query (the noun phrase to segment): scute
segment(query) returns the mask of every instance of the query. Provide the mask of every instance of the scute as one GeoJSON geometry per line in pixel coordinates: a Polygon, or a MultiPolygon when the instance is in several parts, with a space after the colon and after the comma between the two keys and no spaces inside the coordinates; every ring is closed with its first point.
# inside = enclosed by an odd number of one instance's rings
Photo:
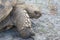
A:
{"type": "Polygon", "coordinates": [[[9,4],[6,3],[6,4],[4,4],[0,1],[1,3],[0,3],[0,22],[5,19],[4,18],[6,18],[10,13],[12,11],[12,6],[9,5],[9,4]],[[6,5],[7,4],[7,5],[6,5]]]}

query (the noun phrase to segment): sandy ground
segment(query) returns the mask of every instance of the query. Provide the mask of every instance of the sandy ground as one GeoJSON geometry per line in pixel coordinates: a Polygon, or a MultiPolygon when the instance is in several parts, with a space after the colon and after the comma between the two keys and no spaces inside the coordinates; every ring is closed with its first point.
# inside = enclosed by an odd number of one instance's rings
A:
{"type": "MultiPolygon", "coordinates": [[[[35,36],[33,37],[34,39],[35,40],[60,40],[60,0],[26,0],[26,3],[33,4],[39,6],[41,13],[42,11],[42,16],[38,19],[31,19],[33,28],[35,33],[35,36]]],[[[11,29],[12,30],[8,30],[4,32],[0,32],[0,40],[34,40],[32,38],[27,39],[23,39],[19,37],[19,34],[15,31],[11,29]]]]}

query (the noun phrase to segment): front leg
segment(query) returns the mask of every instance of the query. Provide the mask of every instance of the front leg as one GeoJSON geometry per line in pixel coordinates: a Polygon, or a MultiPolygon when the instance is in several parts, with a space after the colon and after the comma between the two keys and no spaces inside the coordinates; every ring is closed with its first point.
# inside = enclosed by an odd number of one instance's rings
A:
{"type": "Polygon", "coordinates": [[[16,24],[17,29],[20,34],[21,37],[24,38],[28,38],[32,36],[33,32],[32,31],[31,22],[29,17],[26,11],[19,7],[16,7],[13,12],[14,18],[13,17],[14,21],[15,26],[16,24]]]}

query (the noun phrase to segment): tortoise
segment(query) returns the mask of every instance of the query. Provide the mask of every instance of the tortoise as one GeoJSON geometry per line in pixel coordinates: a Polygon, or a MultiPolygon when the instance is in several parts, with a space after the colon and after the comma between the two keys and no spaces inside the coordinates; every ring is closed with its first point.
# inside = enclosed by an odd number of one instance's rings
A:
{"type": "Polygon", "coordinates": [[[41,11],[40,13],[39,8],[32,5],[27,4],[23,3],[22,3],[18,0],[0,0],[0,32],[2,29],[3,31],[5,27],[7,31],[9,29],[10,29],[13,25],[17,27],[16,28],[22,38],[28,38],[32,36],[33,34],[32,29],[30,17],[32,19],[33,18],[37,19],[38,18],[41,16],[41,11]]]}

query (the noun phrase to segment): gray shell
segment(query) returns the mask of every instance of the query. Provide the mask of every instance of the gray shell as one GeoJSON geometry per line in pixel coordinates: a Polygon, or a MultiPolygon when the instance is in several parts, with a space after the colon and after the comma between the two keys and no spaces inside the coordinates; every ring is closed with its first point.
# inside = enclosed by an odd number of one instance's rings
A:
{"type": "Polygon", "coordinates": [[[13,7],[16,3],[18,1],[14,0],[0,0],[0,31],[2,28],[2,31],[5,26],[6,28],[6,25],[12,24],[10,20],[10,17],[9,17],[11,10],[12,12],[13,7]]]}
{"type": "Polygon", "coordinates": [[[2,2],[5,0],[0,0],[0,22],[3,20],[9,15],[12,10],[12,6],[10,6],[10,4],[6,1],[7,2],[2,2]]]}
{"type": "MultiPolygon", "coordinates": [[[[6,8],[0,8],[0,22],[6,18],[8,16],[12,9],[12,7],[8,7],[6,8]]],[[[1,6],[1,5],[0,4],[0,6],[1,6]]]]}
{"type": "Polygon", "coordinates": [[[20,0],[0,0],[0,22],[3,20],[9,15],[13,8],[13,6],[16,6],[14,5],[18,3],[19,4],[25,3],[20,0]]]}

